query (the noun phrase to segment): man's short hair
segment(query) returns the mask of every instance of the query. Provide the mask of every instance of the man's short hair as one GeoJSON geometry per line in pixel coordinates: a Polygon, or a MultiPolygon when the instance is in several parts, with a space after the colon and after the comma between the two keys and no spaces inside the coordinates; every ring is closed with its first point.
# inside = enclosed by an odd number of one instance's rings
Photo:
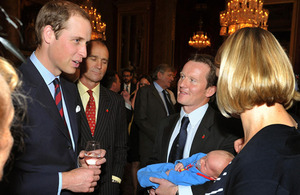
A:
{"type": "Polygon", "coordinates": [[[126,72],[130,72],[131,77],[133,75],[133,71],[131,69],[127,68],[126,68],[122,70],[122,75],[123,77],[123,73],[126,72]]]}
{"type": "MultiPolygon", "coordinates": [[[[87,56],[88,58],[91,54],[92,46],[93,48],[95,44],[96,44],[106,47],[108,49],[106,44],[103,40],[99,39],[93,39],[95,40],[90,40],[87,44],[87,56]]],[[[83,58],[83,60],[81,64],[80,65],[80,76],[87,71],[87,69],[86,62],[87,58],[83,58]]]]}
{"type": "Polygon", "coordinates": [[[110,89],[111,88],[113,83],[116,82],[117,82],[117,77],[116,79],[117,72],[112,70],[108,70],[101,81],[101,84],[108,89],[110,89]]]}
{"type": "Polygon", "coordinates": [[[171,66],[167,64],[159,64],[155,69],[152,74],[152,77],[153,81],[159,80],[158,79],[157,75],[159,72],[162,73],[169,71],[174,72],[174,68],[171,66]]]}
{"type": "Polygon", "coordinates": [[[35,28],[35,30],[37,45],[40,46],[42,42],[42,32],[43,28],[47,25],[50,25],[55,33],[56,38],[57,40],[59,36],[61,31],[62,30],[67,26],[65,26],[67,21],[71,16],[78,15],[90,21],[90,18],[88,14],[76,4],[73,3],[68,1],[63,1],[53,0],[55,1],[50,1],[43,6],[40,10],[37,16],[35,28]]]}
{"type": "Polygon", "coordinates": [[[206,76],[207,84],[206,88],[213,86],[216,86],[217,82],[216,70],[216,66],[214,62],[214,57],[210,55],[206,54],[193,54],[189,59],[189,61],[191,61],[203,63],[209,66],[210,69],[207,75],[206,76]]]}

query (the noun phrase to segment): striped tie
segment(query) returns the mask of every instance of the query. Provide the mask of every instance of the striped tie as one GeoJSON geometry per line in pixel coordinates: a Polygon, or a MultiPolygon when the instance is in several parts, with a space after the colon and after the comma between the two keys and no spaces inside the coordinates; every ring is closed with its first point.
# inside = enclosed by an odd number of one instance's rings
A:
{"type": "Polygon", "coordinates": [[[57,78],[53,80],[53,83],[55,87],[55,102],[59,111],[60,114],[63,119],[64,119],[63,107],[62,104],[62,97],[60,87],[60,83],[58,79],[57,78]]]}

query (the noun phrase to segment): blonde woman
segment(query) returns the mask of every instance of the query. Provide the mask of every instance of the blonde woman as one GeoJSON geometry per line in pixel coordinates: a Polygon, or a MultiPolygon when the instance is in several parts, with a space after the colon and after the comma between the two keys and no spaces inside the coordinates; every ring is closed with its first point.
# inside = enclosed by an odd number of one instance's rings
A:
{"type": "Polygon", "coordinates": [[[239,149],[239,153],[229,166],[225,169],[218,180],[214,184],[207,194],[250,195],[265,194],[300,194],[299,176],[300,174],[300,134],[296,121],[290,116],[286,110],[291,107],[294,100],[299,100],[299,94],[295,90],[295,82],[293,69],[288,57],[276,39],[270,32],[257,28],[244,28],[231,35],[223,44],[219,50],[217,56],[217,60],[220,64],[220,68],[218,84],[217,101],[220,110],[224,116],[240,116],[243,125],[244,133],[244,139],[239,149]]]}
{"type": "Polygon", "coordinates": [[[2,180],[3,174],[3,169],[6,162],[10,154],[11,149],[13,145],[13,138],[10,130],[14,116],[14,109],[12,101],[12,93],[18,84],[19,79],[14,68],[5,59],[0,57],[0,99],[1,104],[0,105],[0,180],[2,180]]]}

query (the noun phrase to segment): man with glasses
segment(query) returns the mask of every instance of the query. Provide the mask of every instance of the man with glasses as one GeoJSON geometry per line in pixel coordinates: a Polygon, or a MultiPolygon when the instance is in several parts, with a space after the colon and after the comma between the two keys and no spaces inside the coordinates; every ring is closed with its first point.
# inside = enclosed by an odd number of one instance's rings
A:
{"type": "Polygon", "coordinates": [[[118,195],[119,193],[119,186],[123,174],[123,170],[126,160],[126,146],[127,130],[126,115],[124,99],[119,94],[115,93],[100,85],[100,82],[105,74],[108,66],[109,53],[106,45],[101,40],[91,40],[87,46],[87,58],[83,60],[80,71],[80,77],[77,85],[82,104],[80,117],[81,127],[81,147],[84,147],[86,142],[90,140],[100,141],[101,147],[106,149],[106,163],[102,165],[102,169],[100,184],[95,190],[94,194],[105,194],[118,195]]]}
{"type": "Polygon", "coordinates": [[[132,70],[125,68],[122,72],[122,81],[123,81],[121,85],[121,90],[123,91],[127,91],[131,96],[132,94],[135,90],[136,89],[136,85],[132,82],[133,77],[133,73],[132,70]]]}

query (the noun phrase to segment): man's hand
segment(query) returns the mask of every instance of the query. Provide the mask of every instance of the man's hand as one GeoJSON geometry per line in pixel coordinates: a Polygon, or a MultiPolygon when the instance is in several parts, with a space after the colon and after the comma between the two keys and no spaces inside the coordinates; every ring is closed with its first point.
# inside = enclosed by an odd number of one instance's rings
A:
{"type": "Polygon", "coordinates": [[[150,195],[175,195],[178,190],[178,186],[177,186],[169,181],[164,179],[154,178],[155,177],[150,177],[150,181],[155,183],[159,184],[159,187],[155,190],[151,189],[149,192],[150,195]]]}
{"type": "Polygon", "coordinates": [[[100,157],[101,157],[100,159],[96,161],[96,165],[89,165],[85,162],[84,157],[84,155],[86,151],[82,150],[79,155],[79,164],[81,167],[88,168],[96,168],[100,169],[102,164],[103,164],[107,161],[106,160],[104,157],[106,153],[106,150],[102,149],[100,149],[100,157]]]}
{"type": "Polygon", "coordinates": [[[130,94],[125,90],[124,89],[121,93],[121,94],[123,97],[123,98],[127,104],[128,103],[130,105],[131,105],[130,96],[130,94]]]}
{"type": "Polygon", "coordinates": [[[62,173],[62,189],[66,189],[71,191],[74,192],[93,192],[98,180],[100,179],[100,175],[101,171],[99,168],[87,168],[79,167],[81,168],[74,169],[70,171],[62,173]]]}

